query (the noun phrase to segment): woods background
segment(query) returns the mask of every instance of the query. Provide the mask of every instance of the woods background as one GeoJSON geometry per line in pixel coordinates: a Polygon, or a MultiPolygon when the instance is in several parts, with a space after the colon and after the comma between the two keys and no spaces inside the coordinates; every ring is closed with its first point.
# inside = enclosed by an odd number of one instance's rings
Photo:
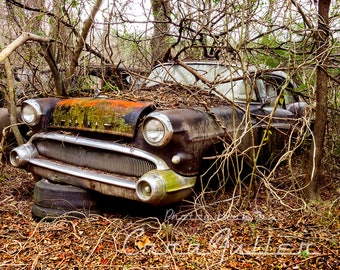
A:
{"type": "MultiPolygon", "coordinates": [[[[212,197],[208,194],[175,209],[166,209],[165,213],[148,212],[143,214],[134,206],[113,205],[111,214],[70,221],[62,218],[51,223],[35,222],[30,215],[33,179],[31,175],[14,169],[7,164],[6,155],[2,156],[0,175],[0,267],[30,269],[67,269],[116,267],[120,269],[166,268],[179,269],[293,269],[336,269],[339,265],[339,236],[340,114],[339,110],[340,94],[340,19],[339,0],[312,1],[308,0],[274,1],[235,0],[231,1],[177,0],[106,1],[102,0],[26,1],[2,0],[0,4],[0,72],[1,105],[10,110],[11,126],[19,145],[24,140],[16,128],[16,108],[23,100],[34,97],[92,95],[97,89],[112,94],[122,91],[132,91],[141,77],[145,77],[156,63],[171,60],[209,60],[239,64],[245,71],[250,64],[260,70],[283,70],[297,83],[299,95],[310,104],[310,113],[306,123],[313,119],[315,128],[310,145],[303,145],[301,153],[293,148],[250,189],[230,190],[212,197]]],[[[3,139],[1,151],[5,154],[7,145],[3,139]]]]}

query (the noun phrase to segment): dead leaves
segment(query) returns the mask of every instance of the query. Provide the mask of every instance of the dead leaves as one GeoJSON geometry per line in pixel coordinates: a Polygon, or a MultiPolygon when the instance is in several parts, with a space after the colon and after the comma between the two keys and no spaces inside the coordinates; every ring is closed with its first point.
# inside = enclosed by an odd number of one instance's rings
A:
{"type": "Polygon", "coordinates": [[[147,246],[148,245],[152,243],[149,238],[148,236],[144,235],[141,240],[142,241],[137,241],[136,246],[137,246],[139,250],[141,250],[147,246]]]}
{"type": "MultiPolygon", "coordinates": [[[[205,219],[198,216],[196,205],[186,205],[186,209],[194,214],[184,213],[175,208],[174,218],[165,219],[166,213],[144,219],[137,216],[121,217],[118,210],[103,216],[91,216],[85,219],[65,220],[61,219],[50,223],[34,221],[31,217],[31,199],[22,200],[22,196],[8,196],[9,181],[6,185],[0,204],[0,268],[9,269],[15,268],[30,269],[137,269],[162,269],[166,268],[183,270],[190,269],[319,269],[339,269],[339,200],[328,206],[319,205],[316,210],[291,211],[282,206],[268,206],[258,196],[256,208],[241,212],[237,209],[227,217],[223,214],[225,203],[217,206],[214,200],[214,207],[205,208],[211,218],[205,219]],[[214,214],[219,218],[214,221],[214,214]]],[[[15,180],[12,189],[16,188],[15,180]]],[[[17,179],[25,179],[22,175],[17,179]]]]}

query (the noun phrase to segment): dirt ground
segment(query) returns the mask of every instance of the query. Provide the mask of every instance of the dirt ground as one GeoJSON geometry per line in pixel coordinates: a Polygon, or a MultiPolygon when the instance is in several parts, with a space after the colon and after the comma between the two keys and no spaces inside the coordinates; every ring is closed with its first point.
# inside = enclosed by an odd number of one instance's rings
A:
{"type": "MultiPolygon", "coordinates": [[[[258,192],[246,206],[242,201],[242,193],[235,193],[233,188],[214,194],[205,193],[204,196],[195,196],[180,204],[164,208],[149,208],[139,204],[112,200],[108,202],[107,208],[102,215],[93,215],[80,219],[69,219],[61,217],[53,221],[36,220],[31,217],[31,207],[33,203],[32,193],[34,185],[33,177],[25,171],[13,168],[5,163],[0,170],[0,269],[7,269],[340,269],[339,250],[340,237],[339,222],[339,177],[335,177],[322,192],[323,203],[307,206],[292,193],[285,192],[283,184],[291,181],[281,176],[280,184],[274,183],[270,192],[264,185],[259,185],[258,192]]],[[[285,175],[285,167],[277,175],[285,175]]]]}

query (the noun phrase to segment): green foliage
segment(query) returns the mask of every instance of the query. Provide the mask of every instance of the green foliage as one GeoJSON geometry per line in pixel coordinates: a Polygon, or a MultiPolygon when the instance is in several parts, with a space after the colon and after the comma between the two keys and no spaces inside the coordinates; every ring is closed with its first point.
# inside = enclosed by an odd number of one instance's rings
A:
{"type": "Polygon", "coordinates": [[[112,30],[112,35],[116,37],[114,46],[116,52],[119,56],[120,59],[124,59],[124,62],[129,65],[130,64],[135,65],[138,63],[139,67],[145,60],[145,56],[149,54],[150,49],[146,40],[150,38],[143,36],[143,32],[129,32],[124,25],[122,25],[123,29],[118,31],[116,30],[112,30]]]}
{"type": "Polygon", "coordinates": [[[39,22],[40,21],[43,19],[44,15],[44,13],[40,13],[36,18],[39,22]]]}
{"type": "Polygon", "coordinates": [[[294,90],[297,92],[303,92],[307,90],[308,89],[308,85],[306,83],[302,83],[294,90]]]}
{"type": "Polygon", "coordinates": [[[301,256],[304,260],[305,259],[309,257],[309,251],[307,250],[302,250],[300,254],[300,258],[301,256]]]}
{"type": "Polygon", "coordinates": [[[106,83],[102,86],[101,91],[106,92],[110,92],[117,91],[118,93],[119,89],[116,85],[114,85],[109,82],[104,82],[106,83]]]}
{"type": "Polygon", "coordinates": [[[82,89],[94,89],[96,85],[96,83],[92,77],[88,76],[84,77],[79,77],[78,80],[79,87],[82,89]]]}

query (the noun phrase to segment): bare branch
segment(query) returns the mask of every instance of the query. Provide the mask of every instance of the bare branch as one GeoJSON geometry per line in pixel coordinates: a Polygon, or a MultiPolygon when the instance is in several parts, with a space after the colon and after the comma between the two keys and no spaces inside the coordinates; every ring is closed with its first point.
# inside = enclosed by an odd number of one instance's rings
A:
{"type": "Polygon", "coordinates": [[[41,42],[48,43],[52,41],[51,39],[40,36],[34,34],[28,33],[22,33],[20,36],[3,49],[0,53],[0,63],[4,61],[8,56],[20,46],[24,44],[26,42],[30,40],[35,41],[41,42]]]}
{"type": "Polygon", "coordinates": [[[7,84],[9,100],[9,107],[10,121],[12,128],[12,130],[18,144],[19,145],[23,144],[24,142],[17,125],[16,126],[17,121],[16,104],[15,98],[14,79],[10,62],[9,61],[7,57],[4,62],[7,80],[7,84]]]}
{"type": "Polygon", "coordinates": [[[94,19],[103,1],[104,0],[96,0],[96,1],[93,7],[89,16],[86,20],[83,27],[82,31],[77,43],[69,68],[66,74],[66,78],[67,88],[71,81],[74,74],[75,69],[78,64],[78,60],[83,49],[85,44],[86,39],[89,33],[90,27],[93,25],[94,19]]]}
{"type": "Polygon", "coordinates": [[[51,50],[51,48],[44,43],[41,42],[40,44],[42,49],[42,53],[52,72],[52,75],[54,79],[56,90],[56,94],[60,96],[66,96],[66,92],[63,80],[61,75],[59,71],[56,63],[53,57],[51,50]]]}
{"type": "Polygon", "coordinates": [[[314,27],[312,23],[307,17],[305,13],[302,9],[300,5],[295,1],[297,0],[291,0],[293,4],[298,10],[299,13],[302,17],[304,22],[308,27],[310,30],[314,29],[314,27]]]}

